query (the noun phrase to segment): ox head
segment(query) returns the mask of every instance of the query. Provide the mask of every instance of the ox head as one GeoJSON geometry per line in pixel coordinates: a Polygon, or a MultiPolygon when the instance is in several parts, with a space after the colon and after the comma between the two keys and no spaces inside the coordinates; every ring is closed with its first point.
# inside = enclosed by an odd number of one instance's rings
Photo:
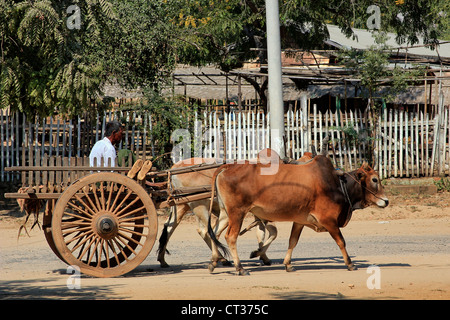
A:
{"type": "Polygon", "coordinates": [[[389,205],[389,199],[385,196],[382,184],[378,174],[375,170],[369,166],[367,162],[364,162],[360,168],[356,172],[356,176],[360,183],[363,190],[364,198],[362,202],[364,208],[365,207],[374,204],[378,206],[383,208],[389,205]]]}

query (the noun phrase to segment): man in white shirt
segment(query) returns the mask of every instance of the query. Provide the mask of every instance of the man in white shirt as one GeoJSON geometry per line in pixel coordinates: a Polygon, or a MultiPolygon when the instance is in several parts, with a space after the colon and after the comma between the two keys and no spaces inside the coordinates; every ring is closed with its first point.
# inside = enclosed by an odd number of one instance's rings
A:
{"type": "Polygon", "coordinates": [[[121,124],[117,121],[112,121],[106,124],[105,133],[105,137],[101,140],[97,141],[93,147],[89,156],[90,160],[90,166],[94,166],[96,158],[96,162],[97,166],[100,166],[102,157],[104,160],[104,166],[109,166],[107,165],[110,158],[112,168],[116,165],[116,151],[114,145],[122,140],[122,133],[123,129],[121,124]]]}

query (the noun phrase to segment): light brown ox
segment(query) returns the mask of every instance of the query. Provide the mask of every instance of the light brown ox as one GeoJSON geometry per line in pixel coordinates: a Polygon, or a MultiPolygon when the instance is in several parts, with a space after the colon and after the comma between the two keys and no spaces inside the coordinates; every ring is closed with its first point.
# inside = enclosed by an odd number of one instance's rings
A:
{"type": "MultiPolygon", "coordinates": [[[[319,155],[306,164],[298,165],[280,163],[278,170],[274,175],[261,175],[262,164],[225,165],[217,169],[214,178],[213,191],[217,188],[217,195],[221,211],[225,211],[229,218],[229,225],[225,236],[238,274],[243,275],[248,273],[242,266],[238,256],[236,243],[243,218],[249,210],[258,218],[270,221],[293,221],[288,250],[284,262],[287,271],[292,271],[291,259],[292,251],[298,241],[301,231],[305,225],[317,231],[328,231],[339,247],[349,270],[356,269],[346,250],[345,241],[339,229],[349,222],[353,210],[363,208],[371,204],[375,204],[380,207],[388,206],[388,200],[385,196],[378,174],[365,163],[359,169],[342,175],[342,183],[346,188],[342,189],[339,176],[329,159],[323,155],[319,155]]],[[[218,248],[223,246],[213,237],[212,260],[209,267],[211,273],[217,265],[218,248]]]]}
{"type": "MultiPolygon", "coordinates": [[[[210,203],[209,198],[171,207],[171,213],[165,224],[159,240],[158,256],[157,259],[160,263],[160,266],[164,268],[169,266],[165,260],[166,247],[171,236],[179,224],[186,213],[192,211],[198,219],[199,226],[197,230],[210,249],[211,247],[211,239],[208,233],[208,223],[210,203]]],[[[259,257],[265,265],[270,265],[271,261],[265,253],[270,244],[276,237],[276,227],[271,224],[266,224],[258,219],[252,226],[257,225],[257,232],[256,232],[259,249],[252,252],[250,258],[259,257]],[[265,240],[265,231],[267,230],[269,234],[265,240]]],[[[213,175],[216,169],[208,169],[194,172],[172,175],[171,180],[173,188],[209,186],[211,185],[213,175]]],[[[218,237],[228,225],[228,216],[225,214],[219,215],[220,212],[218,204],[215,200],[213,203],[213,213],[216,218],[214,234],[218,237]]],[[[192,158],[177,162],[171,168],[180,168],[205,163],[213,164],[216,159],[196,158],[192,158]]],[[[232,265],[222,255],[218,259],[225,265],[232,265]]]]}

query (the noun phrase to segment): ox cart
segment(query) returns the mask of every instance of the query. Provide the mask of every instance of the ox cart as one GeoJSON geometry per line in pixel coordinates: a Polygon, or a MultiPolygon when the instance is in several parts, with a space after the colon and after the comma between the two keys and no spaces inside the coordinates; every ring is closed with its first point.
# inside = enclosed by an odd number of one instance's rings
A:
{"type": "Polygon", "coordinates": [[[145,179],[137,179],[130,175],[132,166],[114,167],[102,165],[93,167],[89,165],[89,158],[73,158],[49,157],[45,155],[40,159],[30,162],[38,165],[25,165],[7,168],[6,170],[20,172],[23,187],[15,193],[6,193],[5,197],[25,202],[27,214],[31,209],[37,216],[40,208],[45,207],[42,223],[45,238],[56,256],[69,265],[77,265],[82,273],[97,277],[116,277],[131,271],[143,262],[151,251],[157,236],[157,209],[209,198],[211,194],[211,186],[205,186],[192,188],[172,189],[170,182],[171,175],[219,167],[219,164],[203,164],[162,171],[151,170],[143,174],[145,179]],[[158,183],[156,177],[163,181],[158,183]]]}

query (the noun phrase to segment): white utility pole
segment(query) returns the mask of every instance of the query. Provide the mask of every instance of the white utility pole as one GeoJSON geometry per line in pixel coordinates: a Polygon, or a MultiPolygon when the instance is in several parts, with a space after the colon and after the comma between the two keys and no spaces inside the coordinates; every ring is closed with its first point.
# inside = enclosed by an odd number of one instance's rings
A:
{"type": "Polygon", "coordinates": [[[283,98],[282,75],[281,52],[280,30],[279,15],[279,7],[278,0],[266,0],[266,18],[268,65],[268,87],[270,119],[271,135],[271,148],[277,152],[283,160],[285,156],[284,139],[284,109],[283,98]]]}

